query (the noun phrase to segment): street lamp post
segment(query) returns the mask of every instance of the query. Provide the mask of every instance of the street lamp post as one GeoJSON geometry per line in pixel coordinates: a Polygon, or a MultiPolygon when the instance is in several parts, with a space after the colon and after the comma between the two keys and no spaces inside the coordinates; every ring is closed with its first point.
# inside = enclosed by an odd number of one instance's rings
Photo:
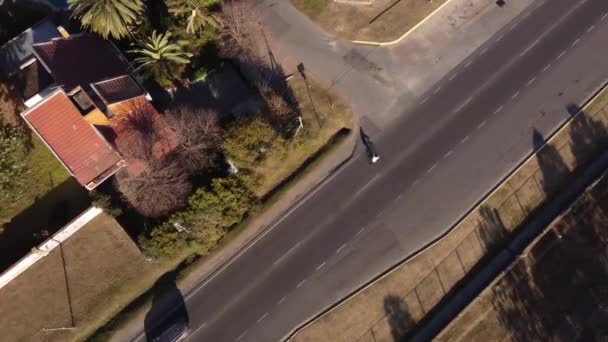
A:
{"type": "Polygon", "coordinates": [[[312,106],[315,117],[319,126],[320,129],[322,125],[320,119],[310,92],[308,81],[304,71],[305,71],[305,69],[303,63],[301,63],[297,65],[297,69],[299,73],[300,73],[304,80],[308,95],[310,101],[312,106]]]}

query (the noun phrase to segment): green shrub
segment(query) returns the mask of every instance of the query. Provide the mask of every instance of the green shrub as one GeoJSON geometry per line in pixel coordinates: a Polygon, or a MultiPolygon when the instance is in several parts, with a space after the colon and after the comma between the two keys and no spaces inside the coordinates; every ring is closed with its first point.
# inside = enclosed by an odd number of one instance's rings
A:
{"type": "Polygon", "coordinates": [[[27,155],[26,137],[23,129],[0,122],[0,199],[9,199],[14,198],[20,188],[25,180],[28,172],[27,155]]]}
{"type": "Polygon", "coordinates": [[[247,213],[255,203],[255,198],[247,188],[237,178],[230,177],[226,178],[217,178],[213,180],[210,189],[199,188],[189,199],[187,209],[176,213],[163,223],[153,228],[149,238],[140,238],[140,245],[147,255],[153,258],[164,258],[174,256],[190,242],[196,243],[199,248],[201,254],[206,254],[212,251],[232,226],[241,222],[247,213]],[[188,230],[184,232],[178,232],[174,225],[176,222],[188,230]]]}

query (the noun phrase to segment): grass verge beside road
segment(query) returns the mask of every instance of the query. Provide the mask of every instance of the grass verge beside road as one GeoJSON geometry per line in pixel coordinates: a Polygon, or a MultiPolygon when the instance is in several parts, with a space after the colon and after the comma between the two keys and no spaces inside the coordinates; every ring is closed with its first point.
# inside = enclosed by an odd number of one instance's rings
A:
{"type": "Polygon", "coordinates": [[[290,141],[284,156],[270,155],[255,171],[266,176],[260,184],[251,189],[257,197],[263,199],[284,181],[290,177],[312,156],[316,154],[343,128],[351,129],[353,114],[351,110],[340,98],[326,90],[322,85],[313,79],[308,79],[310,97],[304,80],[300,74],[295,74],[289,79],[288,84],[298,105],[303,123],[303,127],[294,139],[290,141]]]}
{"type": "Polygon", "coordinates": [[[448,0],[377,0],[371,5],[359,5],[340,3],[329,0],[291,0],[294,6],[320,25],[325,31],[343,39],[363,41],[386,42],[396,40],[415,26],[448,0]]]}

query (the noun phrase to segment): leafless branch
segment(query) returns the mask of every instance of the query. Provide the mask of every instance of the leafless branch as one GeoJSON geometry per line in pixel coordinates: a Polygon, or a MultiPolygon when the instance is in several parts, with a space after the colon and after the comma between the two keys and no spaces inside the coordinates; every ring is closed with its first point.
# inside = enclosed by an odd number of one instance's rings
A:
{"type": "Polygon", "coordinates": [[[181,165],[176,160],[163,159],[161,160],[155,160],[150,162],[144,172],[137,176],[132,177],[125,172],[120,173],[117,179],[118,188],[127,202],[141,214],[147,217],[157,218],[166,215],[175,210],[185,205],[189,194],[191,193],[191,185],[188,180],[187,175],[182,169],[181,165]]]}
{"type": "Polygon", "coordinates": [[[178,140],[178,153],[181,163],[188,172],[193,173],[199,172],[210,166],[218,154],[221,143],[222,131],[217,122],[217,112],[210,110],[203,110],[185,106],[180,106],[170,111],[167,116],[168,123],[175,132],[178,140]]]}
{"type": "Polygon", "coordinates": [[[222,46],[222,52],[226,57],[233,58],[241,58],[247,60],[258,58],[257,49],[258,37],[261,32],[261,25],[259,21],[259,15],[251,1],[242,1],[232,0],[230,1],[225,1],[222,7],[222,13],[221,17],[224,27],[224,42],[222,46]]]}
{"type": "Polygon", "coordinates": [[[130,107],[130,112],[125,118],[125,124],[129,133],[135,135],[134,139],[129,139],[129,143],[120,146],[120,151],[129,157],[146,161],[151,159],[153,152],[153,148],[155,144],[162,136],[160,129],[155,121],[157,113],[152,112],[153,108],[148,104],[140,103],[135,100],[130,107]]]}
{"type": "Polygon", "coordinates": [[[283,96],[270,86],[270,81],[266,79],[261,79],[256,82],[256,86],[261,96],[264,100],[269,110],[271,115],[276,119],[283,122],[289,119],[293,113],[293,110],[283,96]]]}

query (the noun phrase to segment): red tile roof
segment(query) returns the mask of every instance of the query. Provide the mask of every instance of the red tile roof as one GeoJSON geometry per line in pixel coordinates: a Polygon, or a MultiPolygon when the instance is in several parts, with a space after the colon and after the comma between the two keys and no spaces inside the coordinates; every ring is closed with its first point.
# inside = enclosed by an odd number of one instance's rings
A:
{"type": "Polygon", "coordinates": [[[109,176],[108,170],[117,170],[117,165],[122,159],[96,129],[83,118],[78,110],[63,91],[57,91],[33,108],[21,115],[52,150],[79,182],[84,186],[101,176],[109,176]]]}
{"type": "Polygon", "coordinates": [[[83,86],[109,78],[128,74],[128,64],[110,43],[94,35],[83,34],[69,37],[56,39],[43,43],[33,45],[33,49],[44,65],[48,68],[56,83],[70,89],[79,85],[83,86]]]}

